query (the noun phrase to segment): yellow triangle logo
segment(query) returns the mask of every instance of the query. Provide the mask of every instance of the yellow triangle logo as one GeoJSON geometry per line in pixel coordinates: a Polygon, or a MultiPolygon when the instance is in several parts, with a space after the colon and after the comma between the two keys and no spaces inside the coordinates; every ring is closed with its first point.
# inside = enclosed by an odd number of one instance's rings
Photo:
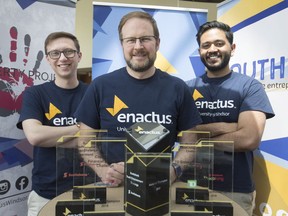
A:
{"type": "Polygon", "coordinates": [[[184,200],[188,198],[189,197],[185,192],[182,198],[184,200]]]}
{"type": "Polygon", "coordinates": [[[178,152],[180,148],[178,144],[177,146],[175,146],[172,150],[172,152],[178,152]]]}
{"type": "Polygon", "coordinates": [[[135,130],[137,132],[143,131],[143,127],[142,129],[139,125],[135,130]]]}
{"type": "Polygon", "coordinates": [[[55,106],[51,103],[49,105],[49,113],[45,113],[46,118],[49,120],[50,120],[58,114],[59,114],[63,113],[55,106]]]}
{"type": "Polygon", "coordinates": [[[80,199],[86,199],[86,197],[84,193],[81,193],[80,199]]]}
{"type": "Polygon", "coordinates": [[[194,101],[198,100],[200,98],[204,98],[202,94],[196,89],[195,89],[193,93],[193,97],[194,101]]]}
{"type": "Polygon", "coordinates": [[[65,208],[65,212],[62,214],[65,216],[69,215],[71,212],[68,208],[65,208]]]}
{"type": "Polygon", "coordinates": [[[133,164],[134,163],[134,159],[135,155],[131,156],[126,162],[128,164],[133,164]]]}
{"type": "Polygon", "coordinates": [[[114,116],[120,111],[125,108],[128,108],[128,106],[119,98],[115,95],[114,98],[114,104],[113,108],[106,108],[107,111],[113,116],[114,116]]]}
{"type": "Polygon", "coordinates": [[[84,146],[86,148],[91,148],[92,146],[92,141],[91,140],[87,142],[84,146]]]}

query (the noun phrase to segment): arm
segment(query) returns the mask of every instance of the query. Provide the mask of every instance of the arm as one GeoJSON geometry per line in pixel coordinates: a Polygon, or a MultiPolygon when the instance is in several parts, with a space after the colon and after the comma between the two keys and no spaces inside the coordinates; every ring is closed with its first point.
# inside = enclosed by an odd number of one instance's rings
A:
{"type": "Polygon", "coordinates": [[[198,131],[209,131],[211,137],[215,137],[220,135],[232,132],[235,132],[237,129],[238,124],[236,123],[217,122],[216,122],[214,123],[212,123],[197,125],[196,128],[198,131]]]}
{"type": "Polygon", "coordinates": [[[83,159],[85,163],[93,169],[96,174],[100,177],[102,182],[108,184],[112,186],[117,186],[123,183],[124,181],[124,162],[120,162],[116,163],[108,164],[104,159],[101,152],[96,144],[94,146],[93,144],[93,148],[92,155],[90,151],[89,154],[85,154],[85,151],[83,151],[85,145],[92,139],[92,140],[97,138],[96,137],[92,138],[88,136],[85,137],[85,134],[89,135],[90,134],[91,136],[91,133],[96,134],[90,131],[94,130],[95,131],[96,130],[92,128],[83,123],[80,123],[80,129],[81,135],[79,138],[78,144],[79,152],[83,159]]]}
{"type": "MultiPolygon", "coordinates": [[[[186,169],[187,165],[188,164],[192,163],[193,160],[195,155],[195,148],[191,146],[188,145],[192,144],[191,145],[197,144],[198,136],[197,132],[196,131],[195,133],[196,129],[195,127],[183,132],[182,133],[182,137],[181,137],[179,142],[180,146],[179,150],[174,158],[172,163],[174,163],[178,164],[181,168],[182,171],[186,169]],[[183,144],[182,146],[180,145],[183,144]]],[[[175,172],[174,167],[171,167],[170,170],[170,178],[172,183],[176,181],[177,179],[176,173],[175,172]]]]}
{"type": "Polygon", "coordinates": [[[26,119],[28,120],[24,120],[22,124],[25,135],[30,144],[34,146],[45,147],[54,147],[58,144],[62,146],[62,145],[73,146],[71,147],[76,146],[74,141],[74,143],[73,144],[72,140],[77,140],[72,137],[70,138],[65,138],[63,142],[57,142],[57,140],[63,136],[72,136],[79,131],[79,127],[76,126],[78,125],[73,125],[60,127],[48,126],[44,125],[39,121],[35,119],[26,119]]]}
{"type": "Polygon", "coordinates": [[[235,124],[231,123],[216,123],[208,124],[201,126],[202,125],[197,126],[197,129],[203,129],[211,132],[212,136],[211,135],[211,140],[224,141],[234,141],[234,151],[252,151],[258,147],[260,143],[263,133],[265,126],[266,121],[266,117],[264,113],[259,111],[246,111],[240,113],[236,129],[235,128],[235,124]],[[216,125],[219,124],[218,130],[216,125]]]}

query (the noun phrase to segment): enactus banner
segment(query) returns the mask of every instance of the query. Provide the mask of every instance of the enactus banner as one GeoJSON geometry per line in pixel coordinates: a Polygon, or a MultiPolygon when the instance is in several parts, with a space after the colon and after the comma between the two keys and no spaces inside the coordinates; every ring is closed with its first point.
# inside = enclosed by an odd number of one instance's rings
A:
{"type": "Polygon", "coordinates": [[[27,216],[27,200],[31,187],[32,161],[33,160],[32,147],[25,138],[23,131],[16,128],[16,124],[21,110],[22,96],[26,88],[49,81],[54,80],[54,74],[51,70],[45,58],[44,49],[44,41],[48,34],[55,31],[63,31],[74,32],[75,27],[75,8],[37,2],[36,0],[0,0],[0,30],[1,34],[0,39],[0,216],[27,216]]]}
{"type": "Polygon", "coordinates": [[[287,185],[288,167],[288,130],[287,123],[288,115],[286,103],[288,99],[288,50],[287,41],[288,27],[287,23],[288,13],[288,0],[234,0],[220,5],[218,9],[218,20],[229,24],[234,32],[234,41],[236,45],[236,50],[231,63],[231,68],[236,72],[248,75],[257,79],[262,83],[268,95],[276,115],[273,119],[267,121],[265,130],[259,150],[254,152],[256,161],[254,169],[257,193],[255,215],[272,216],[288,216],[288,189],[287,185]]]}

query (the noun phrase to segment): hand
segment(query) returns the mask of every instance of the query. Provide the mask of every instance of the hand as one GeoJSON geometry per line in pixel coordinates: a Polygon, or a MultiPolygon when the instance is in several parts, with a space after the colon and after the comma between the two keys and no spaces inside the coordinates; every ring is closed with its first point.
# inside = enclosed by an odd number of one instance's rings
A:
{"type": "Polygon", "coordinates": [[[110,166],[105,169],[101,176],[101,178],[102,182],[108,184],[112,186],[117,186],[121,185],[124,181],[124,162],[117,162],[119,163],[114,163],[110,164],[110,166]]]}
{"type": "Polygon", "coordinates": [[[170,184],[173,184],[177,179],[177,177],[174,169],[171,165],[170,168],[170,184]]]}

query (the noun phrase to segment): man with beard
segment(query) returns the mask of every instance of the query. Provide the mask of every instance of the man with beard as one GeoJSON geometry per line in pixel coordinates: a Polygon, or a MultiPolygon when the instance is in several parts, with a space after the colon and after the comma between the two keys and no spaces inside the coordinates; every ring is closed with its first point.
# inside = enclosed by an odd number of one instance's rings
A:
{"type": "Polygon", "coordinates": [[[205,23],[201,26],[197,34],[197,41],[199,45],[199,53],[202,61],[206,68],[206,74],[187,82],[203,121],[203,124],[196,126],[198,130],[211,132],[211,141],[234,141],[234,163],[231,169],[225,169],[224,165],[216,161],[221,161],[227,155],[233,155],[226,149],[220,149],[215,144],[214,159],[214,175],[224,177],[223,182],[213,181],[213,189],[222,191],[238,203],[251,215],[255,204],[255,186],[252,178],[253,166],[253,151],[259,146],[264,129],[266,120],[274,116],[273,110],[266,94],[260,82],[250,77],[231,71],[229,67],[229,62],[235,51],[235,45],[233,42],[233,33],[228,25],[215,21],[205,23]],[[226,177],[233,176],[233,181],[226,177]],[[217,155],[223,155],[217,159],[217,155]]]}
{"type": "MultiPolygon", "coordinates": [[[[156,55],[160,45],[159,31],[155,20],[148,13],[137,11],[126,14],[121,20],[118,27],[119,38],[120,40],[127,66],[107,74],[97,77],[90,85],[76,113],[77,118],[80,122],[80,129],[107,129],[110,137],[125,137],[125,130],[137,122],[153,122],[161,124],[170,131],[171,141],[167,145],[172,147],[175,143],[178,132],[185,130],[192,129],[201,122],[201,118],[191,95],[188,87],[185,82],[162,71],[154,66],[156,55]]],[[[102,145],[91,155],[83,155],[84,160],[91,166],[104,183],[108,183],[116,186],[122,184],[124,179],[124,171],[125,149],[123,144],[112,144],[102,145]],[[98,164],[96,167],[89,163],[92,159],[96,160],[98,164]]],[[[176,176],[179,176],[179,166],[177,166],[177,174],[171,168],[171,179],[175,180],[176,176]]],[[[84,143],[80,143],[79,148],[84,143]]]]}

